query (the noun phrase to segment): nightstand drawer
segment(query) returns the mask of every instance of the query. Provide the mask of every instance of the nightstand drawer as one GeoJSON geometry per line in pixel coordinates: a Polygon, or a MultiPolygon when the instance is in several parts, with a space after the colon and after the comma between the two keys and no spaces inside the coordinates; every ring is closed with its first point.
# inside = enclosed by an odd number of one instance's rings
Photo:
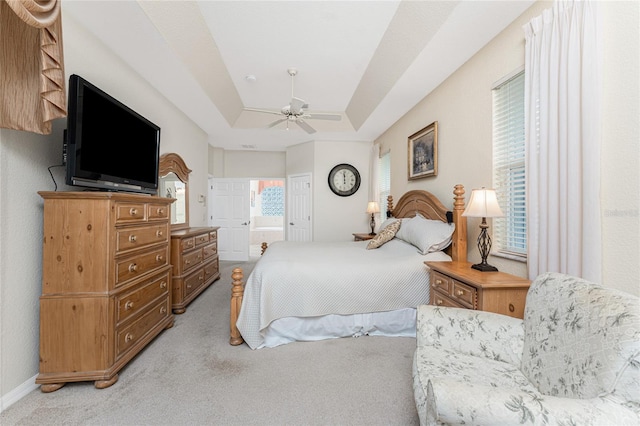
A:
{"type": "Polygon", "coordinates": [[[431,296],[431,304],[436,306],[443,307],[449,307],[462,308],[464,307],[455,302],[449,298],[439,291],[434,291],[431,296]]]}
{"type": "Polygon", "coordinates": [[[436,289],[439,289],[446,294],[450,294],[450,289],[452,286],[452,279],[447,276],[433,270],[431,275],[432,279],[431,286],[436,289]]]}
{"type": "Polygon", "coordinates": [[[477,292],[476,288],[472,287],[461,282],[456,280],[452,280],[452,286],[450,294],[454,300],[458,301],[464,305],[469,308],[476,309],[477,292]]]}

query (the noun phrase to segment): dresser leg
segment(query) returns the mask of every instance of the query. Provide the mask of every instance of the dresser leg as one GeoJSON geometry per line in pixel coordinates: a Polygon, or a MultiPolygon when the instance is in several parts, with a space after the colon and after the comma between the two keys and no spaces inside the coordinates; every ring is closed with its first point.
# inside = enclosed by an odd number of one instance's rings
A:
{"type": "Polygon", "coordinates": [[[48,393],[56,391],[65,385],[67,383],[55,383],[53,384],[42,384],[41,387],[41,392],[46,393],[48,393]]]}
{"type": "Polygon", "coordinates": [[[184,314],[182,313],[186,312],[186,308],[176,308],[178,309],[173,309],[173,313],[178,315],[180,314],[184,314]]]}
{"type": "Polygon", "coordinates": [[[119,376],[117,375],[119,374],[115,374],[113,377],[108,380],[96,380],[94,383],[95,388],[99,389],[103,389],[111,386],[118,381],[119,376]]]}
{"type": "Polygon", "coordinates": [[[165,328],[165,329],[169,329],[173,327],[174,325],[174,321],[172,321],[166,325],[165,328]]]}

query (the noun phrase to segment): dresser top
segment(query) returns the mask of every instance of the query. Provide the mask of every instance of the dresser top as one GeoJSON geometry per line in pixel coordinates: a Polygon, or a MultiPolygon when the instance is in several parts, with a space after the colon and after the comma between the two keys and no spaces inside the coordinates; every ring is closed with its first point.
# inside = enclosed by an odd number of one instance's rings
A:
{"type": "Polygon", "coordinates": [[[218,225],[213,227],[192,227],[184,229],[172,231],[170,236],[173,238],[180,238],[193,236],[209,232],[217,231],[219,229],[218,225]]]}
{"type": "Polygon", "coordinates": [[[109,199],[119,201],[150,202],[168,204],[172,203],[175,199],[142,194],[138,194],[123,192],[93,191],[39,191],[38,194],[44,199],[109,199]]]}

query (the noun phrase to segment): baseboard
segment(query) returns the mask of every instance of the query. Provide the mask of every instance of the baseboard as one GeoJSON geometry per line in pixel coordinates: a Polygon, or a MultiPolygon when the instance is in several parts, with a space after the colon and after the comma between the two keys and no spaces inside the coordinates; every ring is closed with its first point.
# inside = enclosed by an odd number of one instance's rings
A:
{"type": "Polygon", "coordinates": [[[0,399],[0,413],[1,413],[15,403],[31,392],[39,387],[35,382],[37,375],[35,375],[26,381],[22,384],[5,395],[0,399]]]}

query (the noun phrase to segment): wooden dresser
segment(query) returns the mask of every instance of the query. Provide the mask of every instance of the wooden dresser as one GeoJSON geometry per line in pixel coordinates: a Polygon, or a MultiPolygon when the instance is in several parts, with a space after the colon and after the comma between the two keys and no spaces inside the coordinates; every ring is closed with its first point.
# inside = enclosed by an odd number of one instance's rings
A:
{"type": "Polygon", "coordinates": [[[472,264],[467,262],[424,262],[430,269],[430,304],[435,305],[480,310],[502,314],[523,319],[526,297],[530,284],[528,279],[501,272],[482,272],[471,268],[472,264]]]}
{"type": "Polygon", "coordinates": [[[171,232],[171,263],[173,267],[172,290],[172,309],[175,314],[183,314],[186,310],[186,306],[211,284],[220,277],[217,247],[217,231],[220,227],[192,227],[171,232]]]}
{"type": "Polygon", "coordinates": [[[122,193],[96,192],[39,192],[44,200],[43,275],[40,303],[40,371],[36,381],[44,392],[56,391],[67,382],[82,381],[95,381],[96,388],[106,388],[118,380],[118,371],[163,330],[173,325],[169,287],[171,276],[171,267],[169,263],[169,209],[172,199],[122,193]]]}

